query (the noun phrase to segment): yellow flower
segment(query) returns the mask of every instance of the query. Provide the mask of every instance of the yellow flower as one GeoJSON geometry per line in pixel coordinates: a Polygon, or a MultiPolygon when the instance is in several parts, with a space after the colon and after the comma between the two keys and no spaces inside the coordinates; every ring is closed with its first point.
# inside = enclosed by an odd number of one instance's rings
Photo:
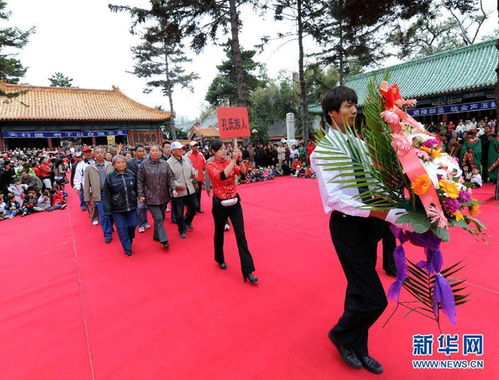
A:
{"type": "Polygon", "coordinates": [[[453,212],[452,214],[456,219],[456,221],[459,221],[464,219],[463,214],[461,212],[457,211],[453,212]]]}
{"type": "Polygon", "coordinates": [[[476,215],[480,213],[480,205],[478,204],[473,204],[470,209],[470,215],[472,216],[476,215]]]}
{"type": "Polygon", "coordinates": [[[432,184],[431,180],[427,174],[425,174],[418,176],[412,183],[412,188],[417,195],[421,196],[426,194],[432,184]]]}
{"type": "Polygon", "coordinates": [[[424,151],[430,154],[431,154],[432,158],[441,158],[441,154],[439,150],[431,148],[426,147],[424,146],[420,146],[419,149],[424,151]]]}
{"type": "Polygon", "coordinates": [[[439,183],[440,187],[446,196],[450,198],[458,198],[459,194],[459,191],[456,184],[452,182],[444,180],[440,180],[439,183]]]}

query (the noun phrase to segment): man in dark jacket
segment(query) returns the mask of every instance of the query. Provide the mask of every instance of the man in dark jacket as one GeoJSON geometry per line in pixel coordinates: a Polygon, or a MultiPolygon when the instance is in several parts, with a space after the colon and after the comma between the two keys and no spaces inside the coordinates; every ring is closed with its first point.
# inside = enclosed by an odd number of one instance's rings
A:
{"type": "Polygon", "coordinates": [[[170,200],[171,195],[176,196],[175,184],[175,180],[169,164],[165,161],[160,159],[161,153],[161,148],[157,145],[152,145],[150,149],[150,157],[140,165],[137,178],[137,189],[139,201],[147,205],[154,219],[154,230],[153,239],[160,242],[165,248],[169,248],[168,237],[164,225],[164,218],[167,204],[170,200]]]}

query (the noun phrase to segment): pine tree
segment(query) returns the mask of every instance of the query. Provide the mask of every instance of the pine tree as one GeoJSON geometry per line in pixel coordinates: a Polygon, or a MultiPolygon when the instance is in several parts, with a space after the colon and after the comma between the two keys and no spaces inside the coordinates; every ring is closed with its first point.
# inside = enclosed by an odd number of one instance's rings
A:
{"type": "MultiPolygon", "coordinates": [[[[209,103],[216,106],[221,105],[226,105],[237,106],[239,103],[239,95],[235,64],[235,57],[232,48],[232,41],[229,39],[223,46],[227,59],[217,66],[219,73],[214,79],[210,85],[205,98],[209,103]]],[[[250,93],[260,85],[262,85],[262,80],[257,77],[257,75],[263,76],[265,82],[266,77],[264,73],[262,74],[264,67],[253,59],[256,53],[256,50],[245,50],[241,48],[241,57],[243,72],[243,80],[245,84],[246,90],[250,93]]]]}
{"type": "MultiPolygon", "coordinates": [[[[6,48],[22,49],[28,42],[29,37],[34,31],[34,27],[26,31],[23,31],[16,27],[5,27],[0,29],[0,80],[3,80],[9,83],[18,83],[19,79],[24,76],[26,69],[18,59],[11,54],[4,53],[6,48]]],[[[7,4],[5,0],[0,0],[0,21],[4,22],[8,21],[11,13],[6,10],[7,4]]],[[[7,94],[0,89],[0,96],[12,97],[18,95],[18,93],[13,94],[11,93],[7,94]]]]}
{"type": "Polygon", "coordinates": [[[56,72],[49,78],[48,78],[51,84],[49,85],[52,87],[72,87],[72,83],[73,79],[67,76],[66,76],[60,72],[56,72]]]}
{"type": "Polygon", "coordinates": [[[151,79],[146,84],[145,94],[149,92],[158,87],[169,100],[170,116],[167,127],[173,140],[177,138],[177,131],[175,124],[175,113],[173,105],[173,93],[176,86],[192,90],[191,82],[199,78],[197,74],[192,72],[187,73],[182,65],[192,61],[185,55],[181,37],[177,26],[171,22],[171,18],[164,5],[159,1],[151,1],[151,9],[115,5],[109,4],[109,8],[114,12],[127,12],[132,16],[133,22],[130,33],[135,34],[139,25],[147,21],[154,23],[141,34],[143,42],[131,49],[134,56],[135,64],[133,73],[139,77],[151,79]]]}
{"type": "Polygon", "coordinates": [[[170,111],[169,128],[172,139],[176,140],[175,115],[173,103],[173,94],[175,86],[192,90],[191,82],[200,78],[195,72],[186,72],[183,65],[192,61],[184,53],[182,44],[169,44],[168,40],[160,26],[148,28],[142,37],[144,42],[132,48],[135,60],[135,64],[133,73],[140,78],[146,78],[150,79],[146,85],[145,93],[149,93],[155,88],[161,89],[164,96],[168,97],[170,111]]]}

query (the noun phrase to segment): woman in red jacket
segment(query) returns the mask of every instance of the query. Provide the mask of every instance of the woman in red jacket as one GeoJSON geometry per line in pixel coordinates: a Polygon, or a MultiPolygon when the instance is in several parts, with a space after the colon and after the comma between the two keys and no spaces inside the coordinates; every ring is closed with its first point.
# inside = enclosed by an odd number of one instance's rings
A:
{"type": "Polygon", "coordinates": [[[42,181],[46,189],[52,189],[52,183],[51,179],[52,175],[51,169],[46,160],[43,160],[40,164],[39,168],[40,174],[40,178],[42,181]]]}
{"type": "Polygon", "coordinates": [[[246,170],[244,163],[239,161],[242,157],[241,152],[237,149],[232,150],[232,159],[227,159],[227,150],[224,144],[220,140],[216,140],[211,143],[210,150],[214,156],[214,160],[207,163],[206,169],[213,187],[213,205],[212,212],[215,224],[214,246],[215,250],[215,261],[219,263],[219,268],[225,270],[227,267],[224,258],[223,246],[224,242],[224,229],[227,219],[230,218],[236,238],[241,264],[241,268],[244,281],[248,281],[252,284],[256,284],[259,280],[252,274],[255,269],[252,257],[249,251],[245,235],[243,215],[239,196],[237,192],[235,180],[235,175],[245,174],[246,170]]]}

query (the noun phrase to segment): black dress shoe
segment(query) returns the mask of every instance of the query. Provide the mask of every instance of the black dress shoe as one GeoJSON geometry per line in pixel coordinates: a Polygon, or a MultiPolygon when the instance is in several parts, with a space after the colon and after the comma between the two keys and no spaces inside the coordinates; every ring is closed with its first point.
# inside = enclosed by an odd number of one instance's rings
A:
{"type": "Polygon", "coordinates": [[[129,251],[125,251],[125,255],[127,256],[131,256],[132,255],[132,251],[131,250],[129,251]]]}
{"type": "Polygon", "coordinates": [[[187,230],[191,230],[192,231],[194,229],[192,225],[190,224],[186,224],[186,228],[187,230]]]}
{"type": "Polygon", "coordinates": [[[163,244],[163,248],[169,248],[169,242],[168,241],[161,243],[163,244]]]}
{"type": "Polygon", "coordinates": [[[358,357],[353,350],[344,346],[338,344],[335,339],[332,333],[332,331],[329,331],[328,336],[331,341],[335,346],[337,348],[341,358],[344,362],[353,368],[358,369],[362,368],[362,363],[358,357]]]}
{"type": "Polygon", "coordinates": [[[197,210],[197,213],[204,213],[204,211],[200,209],[201,210],[197,210]]]}
{"type": "Polygon", "coordinates": [[[110,237],[106,238],[105,239],[105,243],[108,244],[111,242],[112,238],[110,237]]]}
{"type": "Polygon", "coordinates": [[[181,232],[183,233],[180,233],[180,237],[181,239],[185,239],[187,236],[185,232],[181,232]]]}
{"type": "Polygon", "coordinates": [[[225,270],[227,269],[227,267],[226,263],[220,263],[218,266],[220,269],[225,270]]]}
{"type": "Polygon", "coordinates": [[[373,358],[369,356],[360,356],[360,363],[361,361],[363,367],[367,369],[369,371],[375,374],[381,374],[383,371],[383,367],[373,358]]]}
{"type": "Polygon", "coordinates": [[[258,279],[251,273],[247,273],[249,274],[243,275],[244,282],[249,281],[250,284],[256,284],[258,283],[258,279]]]}

